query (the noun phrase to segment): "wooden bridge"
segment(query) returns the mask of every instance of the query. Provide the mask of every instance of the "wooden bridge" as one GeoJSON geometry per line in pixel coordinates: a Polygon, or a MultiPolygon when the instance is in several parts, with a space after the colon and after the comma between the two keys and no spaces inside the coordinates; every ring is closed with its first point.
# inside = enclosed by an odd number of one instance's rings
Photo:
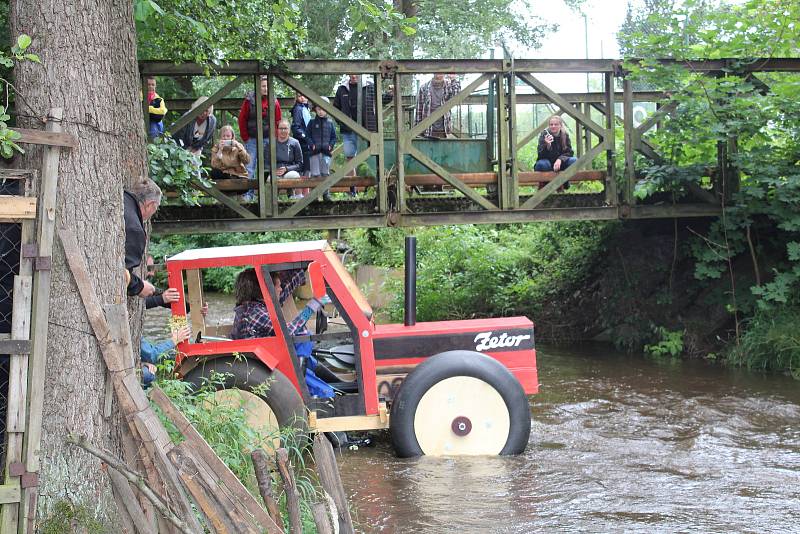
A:
{"type": "MultiPolygon", "coordinates": [[[[509,223],[547,220],[692,217],[715,216],[738,187],[739,178],[730,162],[737,140],[718,144],[716,163],[685,189],[687,199],[676,203],[661,197],[638,203],[633,193],[637,181],[636,152],[657,164],[666,161],[647,139],[647,133],[679,108],[676,97],[660,91],[635,92],[620,60],[297,60],[270,67],[257,61],[235,61],[209,72],[206,66],[156,61],[140,62],[143,85],[147,76],[221,76],[227,83],[200,106],[188,111],[166,129],[175,131],[191,121],[212,104],[217,114],[238,113],[242,98],[230,98],[230,93],[243,84],[251,84],[260,99],[260,75],[268,76],[268,102],[272,102],[281,84],[286,92],[298,91],[323,107],[334,120],[351,128],[361,138],[357,156],[340,164],[332,175],[324,179],[267,181],[221,180],[212,188],[197,185],[207,196],[201,206],[166,205],[161,208],[153,226],[157,233],[198,233],[481,223],[509,223]],[[377,132],[370,132],[324,100],[312,89],[314,77],[359,74],[373,82],[377,96],[387,88],[410,87],[415,77],[439,72],[464,76],[463,90],[417,125],[413,122],[414,96],[403,96],[386,104],[376,97],[377,132]],[[561,173],[539,173],[525,167],[518,154],[547,126],[548,111],[543,122],[526,129],[520,124],[524,113],[543,105],[568,119],[578,162],[561,173]],[[485,129],[475,140],[470,120],[454,139],[427,139],[420,135],[447,112],[466,112],[468,116],[477,105],[485,119],[485,129]],[[602,78],[602,92],[559,94],[539,79],[543,73],[577,73],[602,78]],[[368,190],[354,199],[322,200],[323,192],[352,186],[368,190]],[[311,193],[300,200],[284,199],[279,192],[294,187],[312,187],[311,193]],[[635,124],[634,105],[648,102],[654,111],[635,124]],[[257,202],[243,203],[235,193],[257,189],[257,202]],[[589,182],[597,185],[560,192],[566,183],[589,182]],[[444,185],[443,193],[420,193],[419,186],[444,185]],[[348,176],[366,163],[371,172],[348,176]],[[619,128],[623,133],[622,143],[616,141],[619,128]]],[[[711,76],[724,76],[736,64],[736,73],[756,79],[755,72],[800,72],[800,59],[758,59],[743,66],[741,60],[714,60],[682,62],[688,69],[711,76]]],[[[172,111],[188,110],[190,99],[166,100],[172,111]]],[[[275,162],[274,128],[270,130],[271,162],[275,162]]],[[[262,117],[257,116],[258,146],[262,144],[262,117]]],[[[256,176],[264,176],[264,162],[259,158],[256,176]]],[[[275,124],[275,107],[269,106],[269,124],[275,124]]],[[[282,107],[288,111],[293,99],[287,99],[282,107]]],[[[267,176],[276,176],[273,164],[267,176]]]]}

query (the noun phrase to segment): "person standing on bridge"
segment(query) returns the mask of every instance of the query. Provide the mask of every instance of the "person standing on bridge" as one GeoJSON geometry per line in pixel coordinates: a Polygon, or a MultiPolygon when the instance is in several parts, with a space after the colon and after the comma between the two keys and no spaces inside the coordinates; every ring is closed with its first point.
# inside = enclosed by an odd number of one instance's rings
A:
{"type": "Polygon", "coordinates": [[[545,172],[558,172],[566,169],[577,161],[574,155],[569,136],[564,126],[563,119],[558,115],[552,115],[549,120],[549,126],[539,137],[537,162],[534,167],[534,171],[545,172]]]}
{"type": "MultiPolygon", "coordinates": [[[[258,154],[257,149],[257,107],[255,101],[255,91],[249,91],[244,98],[238,117],[240,136],[250,157],[250,161],[247,165],[248,176],[253,180],[257,167],[258,154]]],[[[261,102],[260,106],[262,117],[263,144],[264,154],[268,144],[270,127],[267,104],[268,78],[266,75],[261,77],[261,102]]],[[[276,127],[282,117],[281,108],[277,97],[274,101],[276,127]]]]}
{"type": "MultiPolygon", "coordinates": [[[[421,86],[418,92],[415,117],[415,124],[420,123],[461,91],[460,83],[454,73],[447,76],[441,73],[436,73],[431,80],[421,86]]],[[[423,136],[443,139],[452,134],[452,127],[451,114],[449,110],[424,131],[423,136]]]]}

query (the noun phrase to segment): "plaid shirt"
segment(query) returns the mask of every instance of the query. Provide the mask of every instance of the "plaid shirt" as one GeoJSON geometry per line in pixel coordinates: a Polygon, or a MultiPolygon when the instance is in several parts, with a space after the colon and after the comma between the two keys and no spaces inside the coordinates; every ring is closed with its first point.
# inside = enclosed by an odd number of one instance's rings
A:
{"type": "MultiPolygon", "coordinates": [[[[432,108],[432,91],[431,87],[432,81],[429,81],[420,87],[417,97],[417,103],[415,115],[415,124],[417,124],[426,118],[434,111],[432,108]]],[[[442,105],[455,96],[461,91],[461,86],[459,80],[453,80],[445,79],[443,90],[442,105]]],[[[452,133],[451,114],[449,110],[443,115],[443,122],[444,132],[448,134],[452,133]]],[[[424,131],[422,135],[430,136],[434,130],[432,125],[424,131]]]]}
{"type": "MultiPolygon", "coordinates": [[[[268,337],[274,335],[274,326],[264,301],[248,301],[236,307],[233,327],[231,333],[233,339],[268,337]]],[[[301,270],[290,271],[291,275],[289,282],[282,286],[279,302],[282,305],[295,289],[306,282],[305,272],[301,270]]],[[[305,325],[310,315],[306,313],[307,306],[287,325],[290,335],[310,335],[305,325]]],[[[312,306],[311,311],[315,311],[312,306]]]]}

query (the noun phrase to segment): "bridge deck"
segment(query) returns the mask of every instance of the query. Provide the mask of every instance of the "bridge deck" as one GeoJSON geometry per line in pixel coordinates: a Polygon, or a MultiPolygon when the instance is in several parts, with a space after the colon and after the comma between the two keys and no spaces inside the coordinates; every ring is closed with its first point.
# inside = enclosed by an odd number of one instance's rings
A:
{"type": "MultiPolygon", "coordinates": [[[[154,230],[161,233],[241,231],[338,227],[520,222],[544,220],[714,216],[737,188],[739,178],[731,162],[737,143],[719,143],[712,172],[703,172],[665,202],[650,198],[644,203],[634,195],[642,157],[656,165],[669,165],[647,134],[679,109],[678,96],[657,89],[644,93],[634,92],[621,60],[503,60],[345,61],[299,60],[272,67],[256,61],[233,61],[220,67],[164,62],[140,62],[142,76],[219,76],[225,85],[202,104],[177,119],[167,130],[174,131],[196,118],[206,107],[220,102],[224,114],[237,109],[233,91],[247,83],[260,96],[259,75],[267,76],[267,100],[299,91],[324,108],[337,123],[350,127],[359,136],[359,151],[351,161],[340,160],[332,175],[324,179],[267,181],[263,188],[245,179],[220,181],[211,188],[198,186],[205,194],[200,207],[165,206],[156,217],[154,230]],[[401,106],[376,97],[377,131],[370,131],[348,118],[311,87],[329,85],[330,81],[315,83],[320,76],[354,73],[365,75],[381,96],[386,88],[404,88],[413,85],[414,78],[438,72],[457,73],[463,89],[417,125],[413,118],[414,94],[401,94],[401,106]],[[535,173],[524,167],[522,154],[536,153],[534,144],[552,112],[565,117],[578,162],[560,173],[535,173]],[[451,112],[455,122],[471,125],[476,114],[485,124],[485,138],[432,141],[423,137],[424,129],[451,112]],[[591,93],[558,93],[536,77],[541,73],[598,73],[603,81],[602,91],[591,93]],[[323,192],[348,190],[352,186],[368,190],[356,200],[322,201],[323,192]],[[565,183],[599,183],[581,190],[602,191],[588,196],[561,192],[565,183]],[[309,196],[289,202],[283,200],[285,189],[311,188],[309,196]],[[243,203],[237,194],[252,189],[257,191],[257,203],[243,203]],[[444,186],[445,192],[419,196],[418,187],[444,186]],[[652,106],[634,123],[634,107],[649,102],[652,106]],[[483,161],[470,160],[460,143],[481,154],[483,161]],[[539,111],[544,111],[544,121],[536,124],[539,111]],[[366,174],[361,165],[366,164],[372,171],[366,174]]],[[[738,75],[754,78],[758,72],[800,73],[800,59],[764,58],[747,63],[740,60],[691,61],[685,64],[662,60],[711,77],[738,75]]],[[[275,168],[258,160],[257,176],[275,176],[275,168]]],[[[166,100],[168,108],[185,109],[186,102],[166,100]]],[[[456,135],[474,134],[470,128],[456,126],[456,135]]],[[[269,129],[270,146],[275,146],[274,129],[269,129]]],[[[257,145],[265,141],[258,125],[257,145]]],[[[269,123],[274,122],[274,110],[270,106],[269,123]]]]}

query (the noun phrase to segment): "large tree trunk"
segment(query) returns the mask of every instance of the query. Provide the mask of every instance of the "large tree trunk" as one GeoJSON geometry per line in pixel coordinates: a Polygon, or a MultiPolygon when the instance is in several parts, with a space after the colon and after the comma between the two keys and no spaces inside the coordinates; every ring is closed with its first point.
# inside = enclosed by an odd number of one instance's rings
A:
{"type": "MultiPolygon", "coordinates": [[[[91,279],[101,302],[124,302],[123,256],[124,236],[122,197],[123,187],[145,174],[145,145],[136,54],[135,30],[131,0],[13,0],[11,7],[12,38],[24,32],[34,39],[30,51],[40,55],[42,65],[24,61],[16,70],[17,87],[22,97],[16,99],[19,115],[45,116],[50,108],[64,108],[63,130],[78,137],[79,149],[62,151],[59,169],[59,194],[56,224],[63,223],[74,231],[86,257],[91,279]]],[[[54,245],[41,457],[39,519],[44,519],[58,502],[65,501],[84,508],[101,520],[113,524],[114,504],[107,478],[96,458],[62,441],[67,432],[83,433],[95,444],[118,453],[120,449],[119,418],[103,416],[105,366],[59,242],[54,245]]],[[[30,150],[23,166],[40,168],[41,153],[30,150]]],[[[41,121],[20,119],[20,126],[41,128],[41,121]]]]}

